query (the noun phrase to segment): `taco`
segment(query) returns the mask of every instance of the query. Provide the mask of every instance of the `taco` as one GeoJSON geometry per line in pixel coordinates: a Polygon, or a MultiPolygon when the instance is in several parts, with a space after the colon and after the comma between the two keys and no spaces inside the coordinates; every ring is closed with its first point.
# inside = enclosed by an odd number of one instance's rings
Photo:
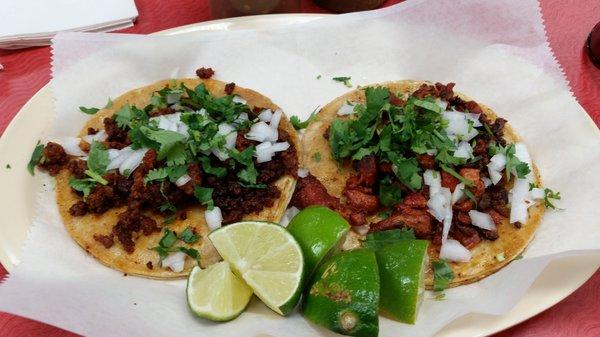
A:
{"type": "Polygon", "coordinates": [[[186,276],[197,261],[204,267],[221,259],[206,237],[211,229],[244,219],[279,222],[292,195],[297,178],[299,141],[295,131],[281,109],[266,97],[254,91],[211,79],[212,70],[202,68],[197,73],[202,77],[162,81],[127,92],[103,109],[81,109],[94,114],[76,138],[46,143],[37,165],[56,177],[56,193],[59,211],[68,232],[79,245],[105,265],[129,274],[155,278],[176,278],[186,276]]]}
{"type": "MultiPolygon", "coordinates": [[[[429,259],[433,262],[440,259],[447,261],[455,274],[450,287],[476,281],[498,270],[520,255],[533,237],[545,210],[544,204],[535,201],[544,198],[539,175],[525,146],[511,128],[489,108],[453,91],[454,85],[416,81],[398,81],[369,86],[349,92],[323,107],[307,129],[303,141],[305,152],[300,164],[310,172],[299,180],[291,203],[300,209],[312,204],[324,205],[340,212],[353,226],[344,248],[351,249],[360,246],[368,233],[399,229],[412,231],[416,238],[430,240],[429,259]]],[[[426,277],[426,288],[433,288],[433,271],[430,267],[426,277]]]]}

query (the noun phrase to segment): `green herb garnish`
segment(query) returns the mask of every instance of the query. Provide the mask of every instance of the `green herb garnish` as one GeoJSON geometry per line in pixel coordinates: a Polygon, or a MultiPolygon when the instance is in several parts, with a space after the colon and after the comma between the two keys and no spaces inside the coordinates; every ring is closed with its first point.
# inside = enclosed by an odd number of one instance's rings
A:
{"type": "Polygon", "coordinates": [[[446,289],[455,276],[453,271],[447,261],[441,259],[432,262],[432,266],[434,271],[434,291],[442,291],[446,289]]]}
{"type": "Polygon", "coordinates": [[[313,154],[313,158],[315,162],[320,162],[321,158],[321,153],[319,152],[317,152],[313,154]]]}
{"type": "Polygon", "coordinates": [[[43,154],[44,146],[38,139],[38,141],[33,151],[29,162],[27,166],[28,172],[32,175],[34,175],[34,170],[35,166],[39,163],[42,158],[43,154]]]}
{"type": "Polygon", "coordinates": [[[316,117],[317,116],[316,114],[319,107],[316,107],[310,115],[308,119],[303,122],[301,122],[299,118],[296,116],[291,116],[290,121],[294,128],[297,130],[305,129],[316,117]]]}
{"type": "Polygon", "coordinates": [[[350,84],[351,77],[341,76],[343,77],[333,77],[332,80],[343,83],[346,87],[351,88],[352,86],[351,82],[350,84]]]}
{"type": "Polygon", "coordinates": [[[97,113],[97,112],[101,109],[92,107],[88,108],[83,106],[80,106],[79,108],[81,112],[85,113],[86,114],[93,115],[97,113]]]}
{"type": "Polygon", "coordinates": [[[196,243],[199,239],[198,235],[195,234],[191,227],[188,226],[185,230],[180,233],[179,238],[182,241],[188,244],[196,243]]]}
{"type": "Polygon", "coordinates": [[[204,187],[196,186],[194,190],[194,195],[199,202],[207,207],[207,210],[212,210],[214,207],[214,202],[212,198],[213,189],[204,187]]]}

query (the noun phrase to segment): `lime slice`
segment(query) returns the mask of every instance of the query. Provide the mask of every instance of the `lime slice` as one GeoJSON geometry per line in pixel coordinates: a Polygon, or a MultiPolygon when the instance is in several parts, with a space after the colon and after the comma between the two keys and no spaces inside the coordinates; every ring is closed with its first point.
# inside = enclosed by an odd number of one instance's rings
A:
{"type": "Polygon", "coordinates": [[[422,240],[401,240],[395,243],[387,245],[377,250],[376,254],[381,282],[381,292],[380,309],[391,318],[405,323],[414,324],[424,293],[424,280],[425,270],[428,263],[428,255],[427,253],[428,241],[422,240]]]}
{"type": "Polygon", "coordinates": [[[352,336],[377,336],[378,330],[379,278],[378,269],[375,254],[370,250],[364,248],[350,251],[345,251],[325,260],[321,266],[315,272],[312,285],[305,297],[302,309],[304,316],[315,324],[321,325],[335,332],[352,336]]]}
{"type": "Polygon", "coordinates": [[[252,289],[235,275],[231,271],[228,263],[223,261],[202,269],[197,266],[193,268],[188,278],[187,289],[187,298],[189,307],[197,316],[209,319],[215,321],[227,321],[236,318],[247,306],[252,296],[252,289]]]}
{"type": "Polygon", "coordinates": [[[262,222],[247,221],[232,224],[211,232],[208,237],[224,260],[230,264],[236,274],[242,277],[245,282],[251,287],[254,293],[269,307],[280,315],[287,315],[296,305],[300,297],[304,275],[304,261],[301,248],[291,234],[277,224],[262,222]]]}
{"type": "Polygon", "coordinates": [[[290,222],[287,228],[290,233],[294,236],[302,248],[306,263],[306,270],[309,276],[323,259],[327,256],[339,250],[345,238],[350,226],[346,220],[337,213],[323,206],[312,206],[306,208],[297,214],[290,222]]]}

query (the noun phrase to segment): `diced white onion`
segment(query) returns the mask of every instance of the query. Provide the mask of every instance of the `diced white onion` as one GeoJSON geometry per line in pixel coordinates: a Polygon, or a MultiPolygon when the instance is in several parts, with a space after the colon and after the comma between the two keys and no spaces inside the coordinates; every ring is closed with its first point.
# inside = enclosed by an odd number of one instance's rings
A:
{"type": "Polygon", "coordinates": [[[437,193],[430,197],[427,203],[429,213],[433,215],[438,221],[443,221],[447,215],[449,209],[451,214],[451,194],[449,188],[441,188],[437,193]]]}
{"type": "Polygon", "coordinates": [[[528,181],[532,181],[534,176],[533,173],[533,169],[531,157],[524,143],[515,143],[515,157],[517,157],[520,161],[525,163],[529,166],[530,170],[530,171],[525,177],[528,181]]]}
{"type": "Polygon", "coordinates": [[[96,141],[101,142],[106,140],[107,136],[105,130],[100,130],[95,134],[91,135],[87,135],[83,137],[82,137],[86,142],[90,144],[94,141],[96,141]]]}
{"type": "Polygon", "coordinates": [[[429,186],[429,192],[430,198],[439,192],[441,188],[441,176],[439,172],[434,170],[426,170],[423,175],[424,183],[425,185],[429,186]]]}
{"type": "Polygon", "coordinates": [[[214,229],[220,228],[223,220],[222,214],[220,208],[215,206],[212,210],[206,210],[205,213],[205,219],[208,226],[211,230],[216,230],[214,229]]]}
{"type": "Polygon", "coordinates": [[[189,135],[188,133],[189,127],[184,123],[179,123],[177,126],[177,132],[187,137],[189,135]]]}
{"type": "Polygon", "coordinates": [[[533,188],[529,193],[531,199],[540,200],[540,199],[544,199],[545,195],[544,189],[540,188],[533,188]]]}
{"type": "Polygon", "coordinates": [[[297,172],[298,177],[303,178],[307,177],[309,173],[309,170],[304,168],[299,168],[297,172]]]}
{"type": "Polygon", "coordinates": [[[269,122],[271,119],[273,115],[272,111],[270,109],[266,109],[264,110],[263,110],[259,113],[258,118],[261,121],[265,122],[269,122]]]}
{"type": "Polygon", "coordinates": [[[287,208],[282,218],[279,223],[282,227],[286,227],[293,218],[296,215],[301,211],[297,208],[293,206],[292,206],[288,208],[287,208]]]}
{"type": "Polygon", "coordinates": [[[447,108],[448,104],[448,102],[439,98],[437,98],[436,97],[435,102],[444,112],[447,108]]]}
{"type": "Polygon", "coordinates": [[[287,141],[285,142],[277,142],[272,144],[271,147],[271,151],[275,152],[279,152],[286,151],[290,146],[290,145],[287,141]]]}
{"type": "Polygon", "coordinates": [[[277,109],[273,114],[273,115],[270,121],[269,126],[274,129],[277,130],[281,119],[283,115],[283,111],[281,109],[277,109]]]}
{"type": "Polygon", "coordinates": [[[434,156],[437,154],[437,149],[430,149],[426,151],[426,154],[434,156]]]}
{"type": "Polygon", "coordinates": [[[250,131],[244,136],[248,139],[260,142],[269,141],[275,142],[278,138],[278,133],[277,129],[271,127],[264,122],[258,122],[251,126],[250,131]]]}
{"type": "Polygon", "coordinates": [[[126,175],[131,173],[141,164],[142,160],[148,149],[140,149],[136,150],[133,150],[119,166],[119,171],[122,175],[126,175]]]}
{"type": "Polygon", "coordinates": [[[465,187],[464,183],[460,183],[456,185],[455,189],[452,194],[452,200],[451,202],[453,206],[455,203],[464,199],[465,195],[464,191],[465,187]]]}
{"type": "Polygon", "coordinates": [[[120,150],[114,149],[108,149],[109,159],[110,161],[108,167],[107,165],[107,170],[111,170],[119,168],[124,161],[128,158],[133,151],[130,146],[129,146],[120,150]]]}
{"type": "Polygon", "coordinates": [[[465,141],[469,141],[478,135],[478,131],[473,127],[478,126],[475,121],[471,115],[466,113],[455,111],[446,111],[442,113],[444,119],[448,120],[448,124],[446,128],[446,132],[451,139],[456,139],[460,138],[465,141]],[[472,120],[472,125],[469,125],[469,120],[472,120]]]}
{"type": "Polygon", "coordinates": [[[280,142],[274,143],[268,142],[264,142],[256,146],[255,150],[255,154],[258,163],[267,162],[271,160],[275,153],[287,150],[291,145],[287,142],[280,142]]]}
{"type": "Polygon", "coordinates": [[[361,226],[353,226],[352,228],[357,234],[362,235],[366,235],[369,231],[370,227],[367,225],[363,225],[361,226]]]}
{"type": "Polygon", "coordinates": [[[355,109],[356,104],[348,101],[345,101],[338,110],[337,115],[342,116],[355,114],[354,107],[355,109]]]}
{"type": "Polygon", "coordinates": [[[236,95],[235,94],[232,100],[232,102],[237,103],[246,104],[247,102],[248,101],[240,96],[236,95]]]}
{"type": "Polygon", "coordinates": [[[464,141],[461,141],[458,145],[453,155],[457,158],[464,158],[466,159],[471,158],[473,150],[471,146],[468,142],[464,141]]]}
{"type": "Polygon", "coordinates": [[[490,163],[486,166],[488,166],[488,172],[490,177],[493,184],[497,184],[501,180],[502,176],[502,171],[504,170],[506,163],[506,155],[499,153],[490,158],[490,163]]]}
{"type": "Polygon", "coordinates": [[[244,122],[249,120],[249,117],[247,113],[245,112],[241,113],[240,114],[234,121],[234,123],[239,125],[240,124],[244,123],[244,122]]]}
{"type": "MultiPolygon", "coordinates": [[[[225,123],[218,124],[218,129],[217,134],[225,136],[225,143],[224,145],[225,149],[232,149],[235,147],[237,136],[237,132],[233,126],[229,124],[225,123]]],[[[227,151],[218,149],[215,149],[211,152],[222,161],[229,159],[229,155],[227,151]]]]}
{"type": "Polygon", "coordinates": [[[176,186],[180,187],[186,184],[190,181],[191,181],[191,177],[187,174],[184,174],[184,175],[178,178],[175,182],[176,186]]]}
{"type": "Polygon", "coordinates": [[[171,92],[173,93],[168,93],[165,98],[167,104],[172,104],[179,103],[182,93],[178,92],[171,92]]]}
{"type": "Polygon", "coordinates": [[[80,142],[80,138],[72,137],[67,137],[62,140],[61,144],[63,148],[68,155],[77,156],[84,156],[87,155],[83,152],[79,146],[80,142]]]}
{"type": "Polygon", "coordinates": [[[521,224],[525,224],[527,219],[527,209],[531,202],[528,198],[529,194],[529,181],[526,179],[516,179],[513,187],[510,192],[511,203],[510,218],[510,223],[520,222],[521,224]]]}
{"type": "Polygon", "coordinates": [[[489,178],[485,177],[481,177],[481,178],[484,183],[485,188],[486,188],[492,185],[492,180],[489,178]]]}
{"type": "Polygon", "coordinates": [[[442,244],[440,252],[440,258],[450,261],[457,262],[466,262],[470,261],[471,257],[472,257],[471,252],[457,241],[452,239],[448,239],[445,243],[442,244]]]}
{"type": "Polygon", "coordinates": [[[183,271],[185,263],[186,255],[186,254],[182,252],[173,252],[175,253],[170,253],[166,258],[161,261],[161,266],[164,268],[169,268],[174,272],[179,272],[183,271]]]}
{"type": "Polygon", "coordinates": [[[474,210],[470,210],[468,213],[471,220],[472,225],[488,230],[496,230],[496,227],[494,222],[490,215],[486,213],[481,212],[474,210]]]}

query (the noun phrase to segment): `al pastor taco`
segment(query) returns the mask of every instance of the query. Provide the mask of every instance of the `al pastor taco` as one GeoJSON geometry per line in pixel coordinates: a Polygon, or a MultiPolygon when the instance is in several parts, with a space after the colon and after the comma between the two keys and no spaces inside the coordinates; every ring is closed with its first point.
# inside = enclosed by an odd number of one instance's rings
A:
{"type": "MultiPolygon", "coordinates": [[[[325,205],[340,212],[353,226],[345,245],[345,250],[360,246],[366,234],[394,229],[411,230],[417,238],[430,240],[429,256],[431,261],[442,259],[448,262],[455,276],[449,286],[455,286],[476,281],[500,269],[520,254],[532,239],[545,210],[544,204],[534,202],[544,198],[539,175],[525,146],[511,128],[489,108],[453,91],[454,83],[445,85],[419,81],[398,81],[369,86],[349,92],[326,105],[307,128],[303,142],[305,150],[301,163],[310,173],[300,179],[291,203],[299,208],[314,204],[325,205]]],[[[427,288],[433,288],[433,273],[430,268],[426,277],[427,288]]]]}
{"type": "Polygon", "coordinates": [[[157,278],[174,278],[186,276],[197,261],[204,266],[221,259],[205,236],[211,229],[244,219],[278,222],[285,210],[294,190],[298,170],[299,142],[295,131],[281,109],[266,97],[254,91],[211,79],[212,70],[203,68],[197,72],[200,78],[166,80],[127,92],[103,109],[82,109],[94,114],[76,138],[50,143],[39,149],[38,166],[56,177],[56,193],[59,210],[68,232],[79,245],[104,264],[128,274],[157,278]]]}

